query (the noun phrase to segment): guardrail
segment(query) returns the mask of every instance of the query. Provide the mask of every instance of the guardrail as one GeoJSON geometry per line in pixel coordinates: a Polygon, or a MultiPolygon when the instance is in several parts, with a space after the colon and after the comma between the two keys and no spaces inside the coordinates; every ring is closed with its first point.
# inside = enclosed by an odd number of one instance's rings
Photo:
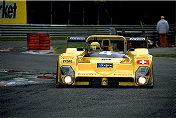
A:
{"type": "MultiPolygon", "coordinates": [[[[157,35],[156,29],[156,25],[142,25],[144,26],[138,25],[51,25],[33,24],[0,24],[0,38],[8,38],[12,37],[16,38],[21,37],[27,37],[27,34],[30,33],[50,33],[51,38],[52,37],[56,37],[75,36],[80,36],[99,35],[118,34],[121,35],[140,34],[144,34],[148,36],[155,36],[156,33],[157,35]]],[[[171,35],[175,34],[174,25],[175,24],[170,24],[170,29],[168,34],[171,35]]]]}

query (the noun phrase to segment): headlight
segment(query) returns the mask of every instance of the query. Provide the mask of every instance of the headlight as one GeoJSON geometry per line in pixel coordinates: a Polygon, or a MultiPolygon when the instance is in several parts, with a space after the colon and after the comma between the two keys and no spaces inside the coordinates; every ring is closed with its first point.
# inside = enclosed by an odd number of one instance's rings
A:
{"type": "Polygon", "coordinates": [[[136,82],[138,84],[142,85],[147,84],[148,80],[148,77],[146,76],[149,76],[149,70],[150,68],[146,66],[140,66],[137,70],[135,74],[136,82]]]}
{"type": "Polygon", "coordinates": [[[72,80],[70,76],[66,76],[65,79],[66,84],[67,83],[71,83],[72,80]]]}
{"type": "Polygon", "coordinates": [[[73,82],[74,82],[72,77],[68,76],[65,76],[62,81],[63,81],[64,84],[68,84],[69,85],[73,84],[73,82]]]}
{"type": "Polygon", "coordinates": [[[62,82],[65,84],[73,84],[75,75],[75,73],[72,67],[70,66],[62,66],[61,68],[61,72],[62,76],[61,74],[62,82]]]}
{"type": "Polygon", "coordinates": [[[145,84],[146,82],[146,78],[144,77],[140,77],[138,80],[139,84],[145,84]]]}

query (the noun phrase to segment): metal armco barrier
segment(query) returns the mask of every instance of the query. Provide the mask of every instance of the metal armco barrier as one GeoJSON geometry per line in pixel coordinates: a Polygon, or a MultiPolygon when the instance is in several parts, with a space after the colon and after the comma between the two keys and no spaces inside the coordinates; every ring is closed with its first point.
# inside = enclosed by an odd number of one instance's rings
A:
{"type": "MultiPolygon", "coordinates": [[[[144,33],[148,36],[154,36],[153,34],[157,35],[156,29],[156,25],[142,25],[144,26],[138,25],[52,25],[34,24],[0,24],[0,38],[4,38],[8,37],[8,38],[12,37],[13,38],[23,37],[27,37],[27,34],[30,33],[49,33],[50,35],[50,37],[58,37],[77,36],[83,36],[96,35],[100,35],[117,34],[121,35],[126,34],[124,35],[133,34],[140,34],[144,33]]],[[[170,29],[168,35],[175,35],[174,26],[174,24],[170,24],[170,29]]]]}
{"type": "Polygon", "coordinates": [[[50,45],[51,47],[50,40],[50,34],[38,33],[31,33],[27,34],[27,44],[28,50],[50,50],[50,45]]]}

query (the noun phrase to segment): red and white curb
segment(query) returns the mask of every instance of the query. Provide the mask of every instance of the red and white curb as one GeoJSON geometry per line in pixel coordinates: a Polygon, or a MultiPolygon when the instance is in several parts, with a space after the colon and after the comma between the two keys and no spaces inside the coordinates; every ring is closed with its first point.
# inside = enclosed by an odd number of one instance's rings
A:
{"type": "Polygon", "coordinates": [[[52,82],[52,80],[56,79],[56,74],[54,73],[41,73],[39,74],[30,72],[26,72],[15,70],[2,70],[1,68],[0,73],[0,86],[12,86],[23,85],[38,84],[47,83],[52,82]]]}
{"type": "Polygon", "coordinates": [[[28,54],[39,55],[60,55],[53,52],[55,52],[52,46],[50,50],[28,50],[24,47],[15,47],[13,48],[0,48],[0,52],[20,52],[24,54],[28,54]],[[25,51],[26,50],[28,51],[25,51]]]}
{"type": "Polygon", "coordinates": [[[39,76],[37,76],[37,79],[56,79],[56,73],[45,73],[39,76]]]}
{"type": "Polygon", "coordinates": [[[13,49],[7,48],[0,48],[0,52],[18,52],[18,51],[13,49]]]}
{"type": "Polygon", "coordinates": [[[53,52],[55,52],[52,46],[50,50],[29,50],[21,53],[27,54],[40,55],[60,55],[53,52]]]}

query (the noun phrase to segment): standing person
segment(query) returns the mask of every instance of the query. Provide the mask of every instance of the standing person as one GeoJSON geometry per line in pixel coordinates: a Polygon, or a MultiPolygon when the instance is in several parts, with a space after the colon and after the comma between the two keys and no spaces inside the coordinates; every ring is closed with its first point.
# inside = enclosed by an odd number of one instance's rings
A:
{"type": "Polygon", "coordinates": [[[167,35],[167,34],[169,30],[169,26],[168,22],[164,19],[164,16],[161,16],[161,20],[159,22],[158,20],[157,27],[157,32],[159,33],[160,37],[160,46],[162,47],[166,47],[167,35]]]}

